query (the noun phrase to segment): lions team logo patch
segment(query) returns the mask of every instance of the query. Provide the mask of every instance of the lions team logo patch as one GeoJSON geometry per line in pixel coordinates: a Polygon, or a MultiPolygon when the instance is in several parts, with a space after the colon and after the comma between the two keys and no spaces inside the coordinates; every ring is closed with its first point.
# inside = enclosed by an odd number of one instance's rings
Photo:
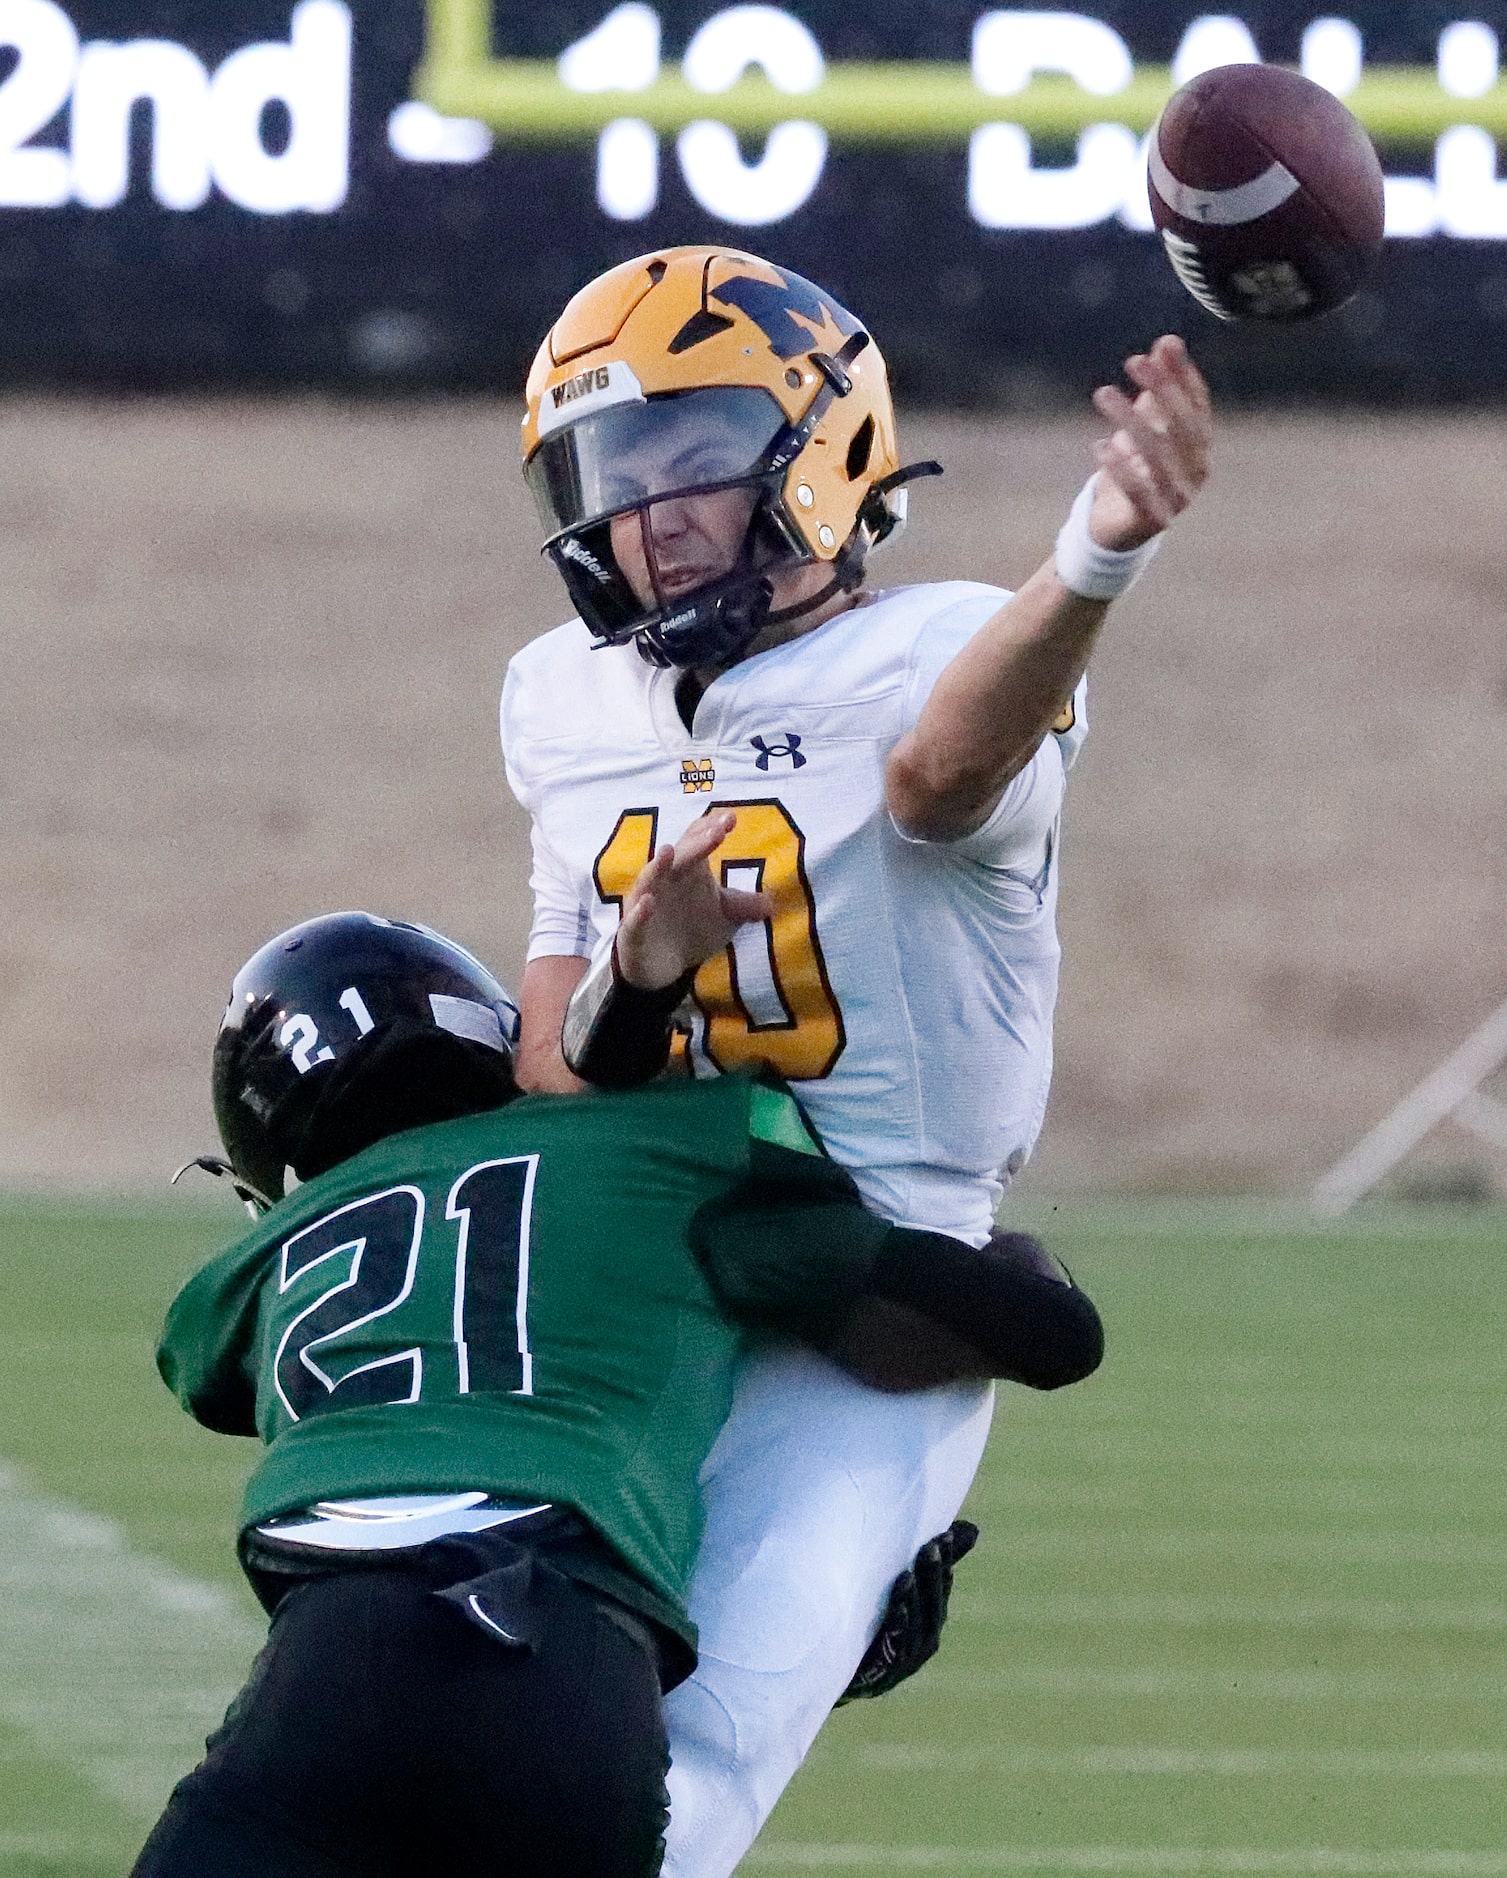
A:
{"type": "Polygon", "coordinates": [[[709,759],[683,758],[681,762],[681,785],[684,793],[711,792],[715,782],[715,768],[709,759]]]}

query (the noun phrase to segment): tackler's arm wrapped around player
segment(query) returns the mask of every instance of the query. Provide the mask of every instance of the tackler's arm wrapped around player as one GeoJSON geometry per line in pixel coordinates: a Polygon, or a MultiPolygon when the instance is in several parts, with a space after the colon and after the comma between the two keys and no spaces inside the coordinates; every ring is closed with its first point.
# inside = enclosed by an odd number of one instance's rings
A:
{"type": "MultiPolygon", "coordinates": [[[[754,1166],[746,1183],[698,1213],[691,1240],[725,1309],[738,1322],[796,1335],[881,1388],[932,1387],[967,1375],[989,1376],[1050,1390],[1082,1379],[1096,1370],[1103,1353],[1103,1328],[1093,1304],[1030,1234],[1003,1232],[978,1249],[946,1234],[908,1231],[861,1211],[853,1179],[829,1160],[803,1166],[780,1154],[778,1167],[754,1166]]],[[[700,962],[725,946],[738,927],[768,917],[768,896],[723,888],[707,863],[737,819],[725,810],[702,817],[676,845],[664,847],[628,893],[617,937],[578,989],[566,1014],[563,1048],[573,1072],[606,1088],[645,1084],[666,1069],[673,1017],[700,962]]]]}

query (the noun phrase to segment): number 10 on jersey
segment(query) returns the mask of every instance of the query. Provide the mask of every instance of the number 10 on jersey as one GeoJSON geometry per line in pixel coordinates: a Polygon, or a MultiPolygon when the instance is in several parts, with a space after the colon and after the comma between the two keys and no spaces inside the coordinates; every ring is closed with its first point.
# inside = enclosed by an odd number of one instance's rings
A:
{"type": "MultiPolygon", "coordinates": [[[[814,898],[804,865],[805,837],[782,803],[773,798],[709,804],[707,808],[735,811],[737,824],[712,859],[725,886],[768,892],[774,903],[774,916],[760,928],[747,928],[734,944],[702,966],[695,979],[694,999],[705,1020],[703,1047],[709,1061],[721,1071],[764,1063],[791,1080],[815,1080],[830,1074],[846,1043],[842,1015],[830,982],[818,932],[814,898]]],[[[602,903],[619,905],[657,848],[657,809],[624,810],[594,865],[594,882],[602,903]]]]}

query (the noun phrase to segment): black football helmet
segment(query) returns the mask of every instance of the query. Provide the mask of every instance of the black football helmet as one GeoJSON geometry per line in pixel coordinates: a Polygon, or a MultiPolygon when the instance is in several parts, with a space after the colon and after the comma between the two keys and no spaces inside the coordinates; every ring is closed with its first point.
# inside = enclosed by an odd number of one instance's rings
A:
{"type": "Polygon", "coordinates": [[[359,1124],[367,1138],[501,1103],[512,1093],[511,1066],[520,1013],[499,981],[467,950],[428,927],[347,911],[308,920],[266,943],[237,973],[213,1051],[212,1092],[216,1119],[230,1164],[239,1181],[269,1203],[282,1197],[287,1166],[306,1179],[368,1142],[352,1137],[349,1098],[378,1077],[399,1085],[398,1101],[385,1100],[383,1125],[359,1124]]]}

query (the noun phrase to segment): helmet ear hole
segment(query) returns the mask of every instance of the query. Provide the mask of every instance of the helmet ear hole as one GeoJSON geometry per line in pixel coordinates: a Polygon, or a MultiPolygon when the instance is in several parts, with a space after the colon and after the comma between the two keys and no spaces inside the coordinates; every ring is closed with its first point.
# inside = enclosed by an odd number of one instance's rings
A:
{"type": "Polygon", "coordinates": [[[856,480],[866,469],[871,457],[875,433],[875,424],[872,415],[867,415],[851,440],[846,457],[845,472],[849,481],[856,480]]]}

